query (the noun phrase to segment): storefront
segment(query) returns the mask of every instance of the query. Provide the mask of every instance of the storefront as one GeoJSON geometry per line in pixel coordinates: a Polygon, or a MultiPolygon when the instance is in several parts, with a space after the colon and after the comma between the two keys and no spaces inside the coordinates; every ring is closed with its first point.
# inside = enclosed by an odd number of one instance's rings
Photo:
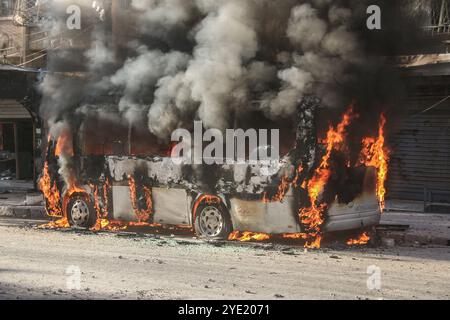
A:
{"type": "Polygon", "coordinates": [[[391,137],[390,145],[392,150],[388,183],[389,198],[424,201],[425,208],[435,206],[448,212],[450,208],[450,63],[433,63],[407,69],[408,97],[404,103],[405,114],[403,115],[402,120],[395,124],[391,137]]]}
{"type": "Polygon", "coordinates": [[[36,152],[40,140],[37,135],[40,131],[39,126],[39,120],[37,116],[37,103],[32,102],[36,97],[34,88],[36,79],[38,74],[35,70],[27,69],[23,69],[6,65],[0,65],[0,180],[9,180],[13,179],[22,180],[36,180],[37,174],[36,169],[40,164],[36,157],[40,158],[40,153],[36,152]]]}
{"type": "Polygon", "coordinates": [[[34,151],[34,139],[33,135],[35,128],[30,113],[19,103],[13,100],[0,100],[0,180],[16,179],[21,180],[32,180],[34,177],[34,159],[33,155],[34,151]]]}

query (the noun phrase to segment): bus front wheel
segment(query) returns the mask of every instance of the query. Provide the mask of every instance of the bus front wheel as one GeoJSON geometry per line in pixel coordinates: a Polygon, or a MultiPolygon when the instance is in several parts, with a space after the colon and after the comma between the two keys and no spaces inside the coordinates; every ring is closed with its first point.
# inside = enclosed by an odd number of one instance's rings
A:
{"type": "Polygon", "coordinates": [[[90,228],[94,226],[96,221],[96,214],[88,195],[78,194],[71,197],[67,207],[67,214],[70,225],[75,227],[82,228],[90,228]]]}

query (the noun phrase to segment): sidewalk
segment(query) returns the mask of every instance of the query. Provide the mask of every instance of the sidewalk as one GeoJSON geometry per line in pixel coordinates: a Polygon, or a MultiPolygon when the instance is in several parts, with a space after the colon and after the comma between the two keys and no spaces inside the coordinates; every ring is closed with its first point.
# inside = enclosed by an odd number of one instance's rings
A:
{"type": "Polygon", "coordinates": [[[424,201],[392,200],[386,201],[386,210],[382,216],[381,223],[378,234],[383,238],[387,239],[391,239],[398,243],[410,244],[414,245],[421,244],[444,245],[446,246],[450,245],[450,209],[447,214],[443,213],[424,213],[424,201]],[[402,225],[408,228],[402,230],[401,226],[396,230],[395,225],[402,225]],[[383,228],[383,225],[389,225],[393,228],[383,228]]]}
{"type": "Polygon", "coordinates": [[[33,182],[31,181],[11,180],[0,180],[0,195],[1,193],[10,192],[28,192],[33,191],[34,187],[33,182]]]}
{"type": "Polygon", "coordinates": [[[441,245],[446,246],[450,245],[450,214],[439,214],[408,212],[386,212],[382,215],[380,227],[378,229],[378,235],[383,239],[393,239],[397,244],[420,245],[426,245],[430,244],[435,245],[441,245]],[[383,228],[383,225],[392,226],[392,231],[388,228],[383,228]],[[406,227],[404,230],[402,226],[406,227]]]}
{"type": "Polygon", "coordinates": [[[405,212],[409,213],[413,212],[418,213],[423,213],[424,211],[424,202],[422,201],[399,200],[387,200],[386,202],[386,206],[385,211],[390,212],[405,212]]]}
{"type": "Polygon", "coordinates": [[[28,181],[4,180],[6,181],[0,181],[0,217],[8,217],[34,219],[48,219],[46,214],[42,196],[41,194],[33,190],[33,183],[28,181]]]}

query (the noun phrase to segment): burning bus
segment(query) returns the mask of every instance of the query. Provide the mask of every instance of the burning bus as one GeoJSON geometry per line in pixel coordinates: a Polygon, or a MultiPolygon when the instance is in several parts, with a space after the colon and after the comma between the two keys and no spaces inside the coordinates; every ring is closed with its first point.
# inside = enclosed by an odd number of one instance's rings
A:
{"type": "Polygon", "coordinates": [[[171,149],[166,142],[161,142],[148,131],[131,127],[115,116],[115,112],[99,115],[94,107],[61,131],[58,137],[49,136],[45,164],[39,185],[45,197],[47,212],[52,217],[59,218],[49,226],[117,230],[133,226],[173,226],[192,229],[197,236],[210,239],[251,240],[264,240],[276,235],[290,239],[304,239],[307,247],[319,247],[324,232],[364,229],[376,225],[379,221],[384,199],[388,157],[384,139],[385,118],[381,115],[378,136],[364,138],[359,144],[361,149],[357,157],[351,157],[348,149],[347,130],[358,116],[351,106],[337,124],[330,124],[324,137],[318,137],[317,122],[320,102],[315,98],[305,98],[292,127],[280,133],[282,142],[293,141],[293,146],[282,143],[280,150],[282,156],[269,174],[263,164],[242,163],[230,165],[213,166],[176,163],[171,158],[171,149]]]}
{"type": "MultiPolygon", "coordinates": [[[[133,3],[123,11],[113,4],[95,10],[105,14],[105,21],[94,24],[92,31],[82,29],[84,43],[56,51],[49,58],[48,73],[39,86],[42,92],[40,114],[49,132],[46,160],[40,184],[46,199],[48,214],[58,219],[52,225],[114,230],[138,225],[192,228],[200,237],[239,240],[261,240],[276,236],[305,240],[308,247],[319,247],[324,232],[363,229],[378,223],[384,203],[388,156],[384,138],[385,119],[378,110],[389,104],[391,73],[384,74],[381,62],[366,42],[365,23],[366,8],[358,4],[298,1],[276,2],[267,1],[183,2],[174,17],[172,7],[163,1],[150,5],[133,3]],[[280,129],[280,160],[268,167],[263,164],[244,163],[216,165],[175,163],[171,157],[170,133],[177,128],[190,130],[195,120],[203,121],[208,129],[280,129]],[[310,33],[311,25],[318,26],[316,33],[310,33]],[[87,101],[94,95],[100,101],[87,101]],[[114,94],[116,101],[106,102],[114,94]],[[344,110],[354,98],[354,105],[344,110]],[[133,21],[137,26],[127,28],[133,21]]],[[[66,0],[52,10],[58,27],[66,25],[66,0]]],[[[250,154],[260,150],[246,150],[250,154]]]]}

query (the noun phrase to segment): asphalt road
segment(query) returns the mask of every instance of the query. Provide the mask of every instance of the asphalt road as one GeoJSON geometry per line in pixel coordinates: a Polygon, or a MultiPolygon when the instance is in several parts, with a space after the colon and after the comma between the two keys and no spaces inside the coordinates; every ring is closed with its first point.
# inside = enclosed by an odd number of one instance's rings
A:
{"type": "Polygon", "coordinates": [[[306,251],[300,247],[264,244],[207,243],[187,237],[180,237],[108,233],[97,234],[70,230],[38,230],[25,220],[0,219],[0,299],[172,299],[423,299],[450,299],[450,247],[419,247],[322,249],[317,251],[306,251]]]}

